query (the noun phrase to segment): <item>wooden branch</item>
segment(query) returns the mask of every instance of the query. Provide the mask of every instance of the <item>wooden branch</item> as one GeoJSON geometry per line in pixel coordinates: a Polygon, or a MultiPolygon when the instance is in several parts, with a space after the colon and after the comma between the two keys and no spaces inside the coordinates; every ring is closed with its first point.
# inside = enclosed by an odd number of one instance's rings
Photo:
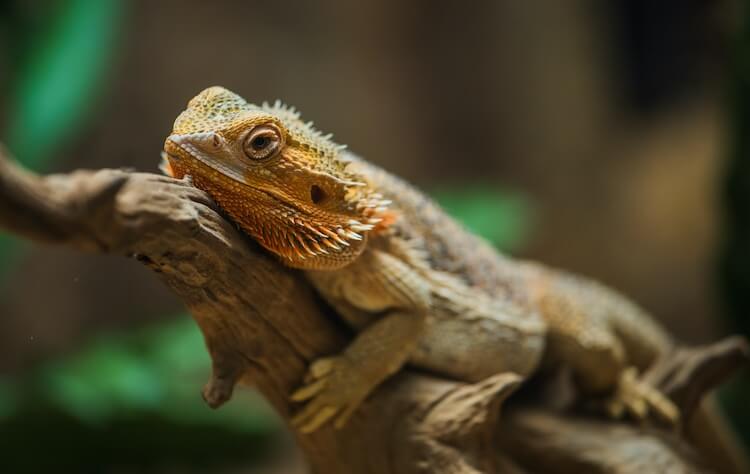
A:
{"type": "MultiPolygon", "coordinates": [[[[0,149],[0,227],[31,240],[61,244],[89,251],[133,257],[155,271],[186,304],[202,331],[213,362],[213,373],[202,394],[211,407],[227,402],[237,381],[256,386],[286,421],[297,407],[288,401],[289,393],[300,384],[307,364],[317,356],[335,353],[345,345],[348,335],[299,274],[276,263],[222,217],[212,199],[188,183],[157,175],[116,170],[84,171],[41,177],[16,167],[0,149]]],[[[391,379],[375,392],[341,431],[326,428],[311,435],[295,435],[314,473],[390,473],[601,472],[703,472],[708,464],[676,434],[553,409],[526,401],[525,393],[511,400],[501,411],[501,405],[521,383],[514,375],[497,375],[474,385],[441,379],[408,369],[391,379]]],[[[683,354],[649,375],[689,413],[705,392],[747,359],[747,348],[743,340],[731,339],[720,344],[683,354]]]]}

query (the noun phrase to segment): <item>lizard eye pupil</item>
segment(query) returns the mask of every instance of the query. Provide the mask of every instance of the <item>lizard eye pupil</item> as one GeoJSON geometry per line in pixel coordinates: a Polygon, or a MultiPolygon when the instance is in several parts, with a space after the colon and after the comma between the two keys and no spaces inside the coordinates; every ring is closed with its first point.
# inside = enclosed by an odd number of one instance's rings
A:
{"type": "Polygon", "coordinates": [[[281,149],[283,140],[282,135],[278,128],[274,125],[263,125],[257,127],[250,132],[244,142],[244,150],[246,155],[253,160],[264,160],[275,156],[281,149]]]}
{"type": "Polygon", "coordinates": [[[269,138],[264,136],[258,136],[252,140],[252,146],[254,149],[259,151],[267,147],[270,142],[269,138]]]}

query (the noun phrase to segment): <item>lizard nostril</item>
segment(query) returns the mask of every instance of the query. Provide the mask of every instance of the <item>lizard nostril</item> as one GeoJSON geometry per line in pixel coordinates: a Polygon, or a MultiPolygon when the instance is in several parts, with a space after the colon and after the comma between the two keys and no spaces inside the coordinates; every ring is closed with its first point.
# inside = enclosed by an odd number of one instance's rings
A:
{"type": "Polygon", "coordinates": [[[310,196],[311,200],[314,204],[318,204],[322,202],[327,196],[326,192],[318,185],[313,184],[310,189],[310,196]]]}

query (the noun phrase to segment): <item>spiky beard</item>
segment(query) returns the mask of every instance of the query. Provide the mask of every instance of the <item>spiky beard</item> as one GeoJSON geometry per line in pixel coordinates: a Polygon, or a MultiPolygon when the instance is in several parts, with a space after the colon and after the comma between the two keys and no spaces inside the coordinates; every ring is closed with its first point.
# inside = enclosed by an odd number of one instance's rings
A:
{"type": "Polygon", "coordinates": [[[317,219],[315,215],[305,215],[298,210],[280,203],[275,206],[258,206],[248,202],[239,209],[234,205],[223,206],[237,224],[268,250],[279,257],[286,264],[295,268],[314,270],[334,270],[345,266],[356,258],[363,250],[369,233],[383,229],[387,221],[388,207],[391,202],[374,193],[358,200],[354,208],[357,218],[343,217],[339,219],[329,217],[317,219]]]}

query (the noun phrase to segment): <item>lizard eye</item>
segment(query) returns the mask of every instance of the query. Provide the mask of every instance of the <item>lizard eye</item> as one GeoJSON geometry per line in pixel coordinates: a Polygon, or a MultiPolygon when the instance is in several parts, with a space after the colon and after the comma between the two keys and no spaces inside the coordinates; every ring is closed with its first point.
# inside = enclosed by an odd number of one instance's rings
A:
{"type": "Polygon", "coordinates": [[[276,155],[282,146],[282,136],[280,132],[275,126],[269,125],[263,125],[257,127],[250,132],[247,136],[244,143],[244,150],[247,156],[254,160],[262,160],[270,158],[276,155]]]}

